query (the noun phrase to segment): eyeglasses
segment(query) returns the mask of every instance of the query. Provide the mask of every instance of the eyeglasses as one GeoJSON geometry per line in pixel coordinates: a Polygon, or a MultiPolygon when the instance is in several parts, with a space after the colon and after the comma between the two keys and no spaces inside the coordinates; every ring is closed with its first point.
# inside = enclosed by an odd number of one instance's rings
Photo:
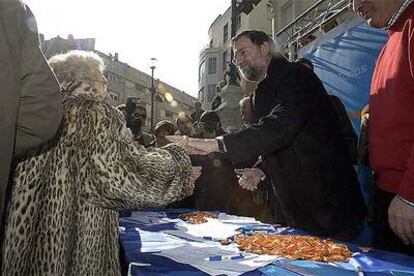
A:
{"type": "Polygon", "coordinates": [[[237,65],[239,64],[242,58],[244,59],[247,53],[249,48],[255,47],[255,45],[250,45],[252,46],[249,46],[239,49],[234,52],[233,63],[237,65]]]}
{"type": "Polygon", "coordinates": [[[135,112],[133,113],[134,117],[139,118],[147,119],[146,118],[146,114],[145,113],[135,112]]]}
{"type": "Polygon", "coordinates": [[[178,125],[182,125],[187,124],[192,122],[188,120],[186,121],[178,121],[177,123],[178,125]]]}
{"type": "Polygon", "coordinates": [[[235,52],[234,53],[233,62],[234,64],[238,64],[240,61],[240,59],[245,57],[247,50],[246,52],[246,48],[241,48],[243,49],[240,49],[235,52]]]}

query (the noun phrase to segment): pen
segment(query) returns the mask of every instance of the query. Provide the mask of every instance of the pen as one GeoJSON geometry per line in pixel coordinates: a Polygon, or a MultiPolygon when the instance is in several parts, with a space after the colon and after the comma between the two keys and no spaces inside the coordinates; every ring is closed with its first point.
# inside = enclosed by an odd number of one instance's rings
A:
{"type": "Polygon", "coordinates": [[[235,260],[242,259],[245,257],[241,254],[237,254],[235,255],[212,255],[207,258],[203,259],[206,261],[216,261],[231,260],[235,260]]]}
{"type": "Polygon", "coordinates": [[[356,275],[359,276],[364,276],[364,275],[363,271],[362,271],[360,266],[356,266],[356,275]]]}
{"type": "Polygon", "coordinates": [[[256,161],[252,167],[253,168],[255,168],[262,163],[262,158],[263,157],[259,156],[257,161],[256,161]]]}

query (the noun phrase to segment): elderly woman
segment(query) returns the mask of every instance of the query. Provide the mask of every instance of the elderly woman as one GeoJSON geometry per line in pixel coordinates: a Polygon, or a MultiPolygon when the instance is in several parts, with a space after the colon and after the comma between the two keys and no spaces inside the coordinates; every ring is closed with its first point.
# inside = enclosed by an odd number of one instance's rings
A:
{"type": "Polygon", "coordinates": [[[134,143],[131,132],[126,128],[125,120],[121,112],[107,103],[106,82],[102,72],[104,68],[103,62],[96,54],[77,51],[73,51],[66,54],[53,57],[50,63],[63,87],[62,94],[65,116],[59,134],[46,145],[29,153],[17,166],[15,171],[7,217],[3,247],[2,275],[120,275],[120,264],[118,256],[118,211],[125,209],[163,206],[192,194],[194,187],[194,180],[199,174],[198,169],[191,169],[190,159],[181,147],[171,144],[161,149],[148,150],[134,143]]]}

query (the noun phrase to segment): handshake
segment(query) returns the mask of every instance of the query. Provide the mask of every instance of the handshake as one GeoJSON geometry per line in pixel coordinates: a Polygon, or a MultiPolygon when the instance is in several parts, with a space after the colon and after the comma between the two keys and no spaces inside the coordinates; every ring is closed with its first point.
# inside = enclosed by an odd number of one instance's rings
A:
{"type": "MultiPolygon", "coordinates": [[[[177,136],[167,136],[168,140],[184,148],[189,155],[206,155],[213,152],[219,152],[218,140],[214,139],[192,138],[185,136],[177,136]]],[[[235,172],[238,177],[238,182],[241,187],[248,190],[253,191],[257,188],[258,184],[265,179],[265,175],[262,169],[255,167],[262,162],[260,157],[257,163],[251,168],[240,169],[236,169],[235,172]]]]}
{"type": "Polygon", "coordinates": [[[218,143],[216,139],[192,138],[191,138],[187,136],[180,136],[173,135],[165,137],[170,141],[178,145],[185,149],[186,153],[190,155],[206,155],[212,152],[219,152],[219,150],[218,143]]]}

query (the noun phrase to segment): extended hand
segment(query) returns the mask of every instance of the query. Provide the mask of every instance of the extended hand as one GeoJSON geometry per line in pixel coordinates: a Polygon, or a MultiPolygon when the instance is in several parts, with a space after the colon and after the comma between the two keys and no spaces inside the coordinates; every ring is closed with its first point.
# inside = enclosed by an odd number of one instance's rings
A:
{"type": "Polygon", "coordinates": [[[190,137],[184,136],[167,136],[166,138],[172,142],[177,144],[177,145],[181,146],[186,150],[188,154],[201,155],[205,155],[212,152],[217,152],[219,151],[218,146],[218,142],[214,139],[188,138],[190,137]]]}
{"type": "Polygon", "coordinates": [[[265,175],[263,171],[258,168],[247,168],[243,169],[236,169],[235,172],[236,174],[240,175],[239,180],[239,185],[243,188],[252,191],[253,191],[258,188],[257,187],[261,180],[264,176],[265,175]]]}
{"type": "Polygon", "coordinates": [[[192,172],[190,176],[190,183],[194,183],[200,176],[202,172],[202,167],[200,166],[193,166],[192,168],[192,172]]]}
{"type": "Polygon", "coordinates": [[[394,233],[402,240],[404,244],[408,245],[409,243],[414,244],[414,207],[411,207],[399,199],[398,196],[395,196],[392,201],[388,210],[389,219],[388,217],[389,224],[394,233]]]}

